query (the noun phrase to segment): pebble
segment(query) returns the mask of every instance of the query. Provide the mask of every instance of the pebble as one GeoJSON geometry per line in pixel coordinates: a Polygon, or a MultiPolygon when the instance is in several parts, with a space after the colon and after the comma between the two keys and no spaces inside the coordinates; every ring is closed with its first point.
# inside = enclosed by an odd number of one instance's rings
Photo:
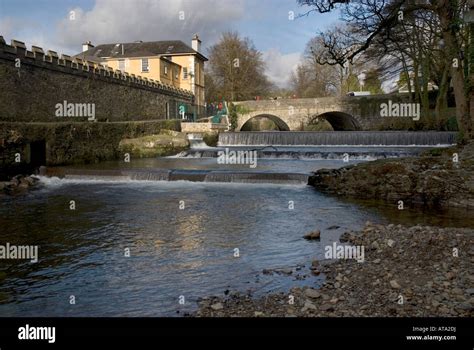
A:
{"type": "Polygon", "coordinates": [[[223,304],[219,302],[214,304],[213,305],[212,303],[211,308],[216,311],[221,310],[224,308],[223,304]]]}
{"type": "Polygon", "coordinates": [[[309,288],[305,290],[305,294],[308,298],[315,299],[319,298],[321,297],[321,293],[317,290],[312,288],[309,288]]]}
{"type": "Polygon", "coordinates": [[[379,245],[377,241],[373,241],[375,242],[372,242],[371,247],[374,249],[379,249],[379,245]]]}
{"type": "Polygon", "coordinates": [[[300,310],[303,312],[307,311],[308,310],[317,310],[317,308],[311,301],[307,300],[306,300],[302,309],[300,310]]]}
{"type": "Polygon", "coordinates": [[[323,304],[322,306],[321,304],[320,310],[323,311],[334,311],[334,306],[329,304],[323,304]]]}
{"type": "Polygon", "coordinates": [[[400,289],[401,287],[397,281],[395,280],[391,280],[390,282],[390,286],[394,289],[400,289]]]}

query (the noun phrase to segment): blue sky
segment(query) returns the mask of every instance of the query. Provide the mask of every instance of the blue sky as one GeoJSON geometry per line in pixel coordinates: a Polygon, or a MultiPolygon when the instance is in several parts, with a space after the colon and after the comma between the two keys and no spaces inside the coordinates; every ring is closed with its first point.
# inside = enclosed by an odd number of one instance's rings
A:
{"type": "Polygon", "coordinates": [[[338,13],[324,14],[314,14],[300,18],[290,19],[290,11],[294,11],[295,16],[308,10],[297,5],[296,0],[0,0],[0,33],[6,40],[15,39],[34,45],[68,54],[74,54],[80,51],[82,41],[91,40],[94,44],[143,40],[172,40],[177,39],[189,43],[193,34],[198,32],[203,42],[203,50],[206,55],[206,48],[216,42],[223,31],[234,30],[252,39],[256,47],[263,53],[268,65],[267,72],[272,80],[280,86],[284,86],[291,72],[296,66],[307,42],[317,33],[336,23],[338,19],[338,13]],[[71,10],[74,14],[71,20],[71,10]]]}

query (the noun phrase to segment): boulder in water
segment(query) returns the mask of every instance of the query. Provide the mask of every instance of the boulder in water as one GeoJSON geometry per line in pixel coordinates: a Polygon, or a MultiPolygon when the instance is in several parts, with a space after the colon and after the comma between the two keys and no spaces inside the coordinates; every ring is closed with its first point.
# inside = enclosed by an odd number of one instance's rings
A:
{"type": "Polygon", "coordinates": [[[316,230],[309,233],[302,237],[308,240],[319,240],[320,238],[320,230],[316,230]]]}
{"type": "Polygon", "coordinates": [[[14,177],[9,181],[0,183],[0,193],[11,195],[15,195],[24,193],[30,188],[35,186],[39,180],[39,179],[33,176],[28,176],[18,175],[14,177]]]}

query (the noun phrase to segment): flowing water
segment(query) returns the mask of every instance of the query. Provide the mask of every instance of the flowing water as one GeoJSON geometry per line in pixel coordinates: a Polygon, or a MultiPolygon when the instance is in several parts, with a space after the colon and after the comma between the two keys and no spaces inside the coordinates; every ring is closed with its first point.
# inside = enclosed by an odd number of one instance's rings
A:
{"type": "MultiPolygon", "coordinates": [[[[287,292],[293,286],[319,285],[325,276],[312,276],[309,269],[312,259],[323,259],[323,242],[337,241],[340,234],[348,230],[360,229],[366,221],[403,223],[407,224],[474,225],[465,221],[466,213],[443,213],[409,211],[405,214],[380,204],[351,202],[324,195],[305,184],[311,171],[321,168],[335,168],[379,157],[413,154],[425,150],[421,147],[381,149],[367,157],[367,148],[348,147],[341,151],[352,153],[349,162],[345,163],[336,149],[305,148],[306,152],[319,157],[293,158],[293,152],[304,154],[302,149],[279,149],[271,151],[268,158],[260,158],[255,170],[246,165],[218,164],[216,157],[203,157],[202,150],[194,149],[180,157],[134,160],[130,163],[113,162],[77,167],[63,167],[50,170],[53,177],[42,177],[40,187],[23,196],[13,197],[0,197],[0,244],[39,245],[39,260],[36,264],[26,260],[2,260],[0,266],[0,316],[174,316],[195,310],[199,298],[236,291],[257,296],[271,292],[287,292]],[[322,231],[322,241],[308,242],[301,237],[316,228],[322,231]],[[283,273],[264,274],[264,269],[282,269],[283,273]],[[70,304],[71,296],[75,297],[75,304],[70,304]],[[71,211],[71,199],[76,205],[71,211]]],[[[235,150],[247,149],[239,145],[235,150]]]]}
{"type": "Polygon", "coordinates": [[[456,132],[437,132],[433,131],[423,132],[379,131],[329,131],[327,132],[233,132],[221,133],[219,136],[219,145],[224,146],[247,145],[343,145],[359,146],[368,145],[374,146],[427,145],[450,145],[456,142],[456,132]]]}

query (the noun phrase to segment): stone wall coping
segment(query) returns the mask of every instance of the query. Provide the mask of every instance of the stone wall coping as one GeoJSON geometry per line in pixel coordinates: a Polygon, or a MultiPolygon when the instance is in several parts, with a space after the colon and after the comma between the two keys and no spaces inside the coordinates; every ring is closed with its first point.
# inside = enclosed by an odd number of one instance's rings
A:
{"type": "Polygon", "coordinates": [[[53,58],[58,59],[59,57],[58,53],[56,51],[48,50],[47,53],[47,55],[53,58]]]}
{"type": "Polygon", "coordinates": [[[36,55],[40,55],[44,56],[44,52],[42,48],[41,47],[33,46],[32,47],[32,52],[36,55]]]}
{"type": "Polygon", "coordinates": [[[11,46],[17,49],[21,49],[26,50],[26,46],[24,42],[13,39],[11,41],[11,46]]]}

